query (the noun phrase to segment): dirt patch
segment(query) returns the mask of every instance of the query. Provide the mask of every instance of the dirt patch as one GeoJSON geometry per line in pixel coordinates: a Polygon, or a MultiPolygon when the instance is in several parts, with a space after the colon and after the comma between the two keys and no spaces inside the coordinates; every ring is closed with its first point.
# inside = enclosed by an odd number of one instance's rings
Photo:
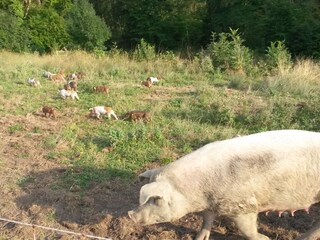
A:
{"type": "Polygon", "coordinates": [[[177,97],[177,96],[182,97],[188,96],[188,95],[196,93],[196,89],[192,86],[178,87],[168,87],[162,86],[161,88],[157,88],[157,86],[150,88],[149,93],[140,95],[140,99],[144,101],[155,101],[159,102],[160,101],[165,102],[171,99],[173,99],[177,97]]]}
{"type": "MultiPolygon", "coordinates": [[[[69,122],[68,117],[63,115],[55,119],[45,118],[38,114],[30,114],[26,116],[0,116],[0,167],[2,175],[0,179],[1,186],[0,191],[0,217],[55,228],[115,239],[181,239],[188,240],[193,239],[200,228],[202,220],[197,214],[191,214],[175,222],[160,224],[144,227],[135,225],[127,216],[127,211],[133,209],[138,203],[138,196],[141,183],[136,181],[129,184],[125,184],[117,180],[101,183],[92,182],[86,191],[81,190],[77,185],[66,188],[62,181],[63,177],[68,173],[68,167],[47,158],[47,151],[42,146],[43,140],[52,134],[58,132],[61,127],[69,122]]],[[[268,217],[260,213],[259,220],[259,231],[267,235],[272,239],[285,240],[290,240],[309,229],[320,219],[320,208],[318,204],[311,208],[309,215],[302,211],[297,211],[294,217],[287,215],[280,218],[273,212],[268,217]]],[[[18,224],[0,221],[0,236],[4,239],[31,239],[34,235],[39,239],[86,239],[86,238],[49,231],[22,226],[18,224]]],[[[211,238],[216,240],[233,239],[231,240],[242,239],[233,223],[227,219],[221,218],[216,221],[212,230],[211,238]]],[[[157,163],[147,167],[158,167],[157,163]]],[[[92,169],[92,171],[99,171],[99,169],[92,169]]]]}

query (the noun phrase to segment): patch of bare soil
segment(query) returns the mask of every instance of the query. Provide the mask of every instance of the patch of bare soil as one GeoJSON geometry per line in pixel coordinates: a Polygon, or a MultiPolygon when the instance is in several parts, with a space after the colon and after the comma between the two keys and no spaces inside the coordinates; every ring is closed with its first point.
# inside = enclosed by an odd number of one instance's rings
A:
{"type": "MultiPolygon", "coordinates": [[[[189,240],[194,238],[201,225],[201,218],[195,214],[191,214],[175,222],[142,227],[134,224],[127,216],[127,211],[137,206],[139,191],[142,183],[132,182],[129,186],[117,180],[101,183],[92,182],[84,193],[78,186],[64,187],[61,181],[68,172],[68,167],[47,158],[47,153],[42,146],[44,138],[59,131],[64,124],[68,124],[68,117],[62,116],[55,119],[45,118],[38,114],[31,114],[25,117],[9,116],[0,117],[0,167],[1,171],[0,186],[0,217],[59,229],[114,239],[147,239],[151,240],[160,239],[178,239],[189,240]],[[11,131],[18,124],[23,127],[23,131],[11,131]]],[[[261,213],[259,219],[259,231],[267,235],[272,239],[283,240],[290,240],[311,228],[320,218],[320,207],[317,205],[312,207],[309,215],[302,211],[297,211],[294,217],[288,215],[279,218],[276,213],[270,213],[268,217],[261,213]]],[[[62,233],[24,226],[14,223],[0,221],[0,239],[33,239],[34,235],[38,239],[88,239],[86,238],[62,233]]],[[[234,240],[241,239],[239,232],[231,221],[221,218],[216,221],[211,233],[211,239],[221,240],[228,239],[234,240]]],[[[91,171],[99,171],[97,168],[91,171]]]]}
{"type": "Polygon", "coordinates": [[[188,95],[193,94],[197,91],[196,90],[193,86],[177,87],[161,86],[163,87],[159,88],[154,87],[149,89],[149,93],[147,94],[142,94],[140,97],[141,99],[149,101],[166,101],[176,97],[177,96],[182,97],[188,95]],[[172,96],[174,95],[175,97],[172,96]]]}

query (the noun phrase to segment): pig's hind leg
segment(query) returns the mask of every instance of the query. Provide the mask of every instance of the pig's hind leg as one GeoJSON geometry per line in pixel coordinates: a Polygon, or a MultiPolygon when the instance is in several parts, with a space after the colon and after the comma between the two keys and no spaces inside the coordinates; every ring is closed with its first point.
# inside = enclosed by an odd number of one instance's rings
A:
{"type": "Polygon", "coordinates": [[[215,217],[214,213],[210,211],[204,211],[203,214],[203,224],[201,229],[198,233],[195,239],[196,240],[209,240],[209,238],[213,222],[213,221],[215,217]]]}
{"type": "Polygon", "coordinates": [[[268,240],[270,239],[266,236],[262,234],[258,233],[257,228],[257,213],[251,213],[247,214],[239,215],[237,216],[232,218],[236,224],[238,228],[244,237],[245,237],[249,240],[268,240]]]}

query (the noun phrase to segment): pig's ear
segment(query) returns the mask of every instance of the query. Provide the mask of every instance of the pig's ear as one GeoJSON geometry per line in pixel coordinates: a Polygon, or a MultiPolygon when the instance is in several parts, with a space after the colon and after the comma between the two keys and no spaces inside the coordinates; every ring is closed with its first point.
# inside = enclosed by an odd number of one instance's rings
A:
{"type": "Polygon", "coordinates": [[[140,181],[142,182],[143,181],[147,179],[148,181],[152,180],[154,176],[158,174],[160,172],[161,168],[158,168],[154,169],[148,170],[142,173],[138,176],[140,181]]]}
{"type": "Polygon", "coordinates": [[[159,196],[153,196],[149,197],[149,198],[147,202],[151,204],[157,205],[158,206],[162,206],[164,204],[164,200],[163,197],[159,196]]]}
{"type": "Polygon", "coordinates": [[[170,201],[170,195],[172,191],[172,188],[170,184],[165,181],[161,181],[163,182],[152,182],[145,185],[140,189],[140,195],[139,202],[141,206],[149,201],[151,201],[150,203],[158,204],[162,199],[165,203],[170,201]]]}

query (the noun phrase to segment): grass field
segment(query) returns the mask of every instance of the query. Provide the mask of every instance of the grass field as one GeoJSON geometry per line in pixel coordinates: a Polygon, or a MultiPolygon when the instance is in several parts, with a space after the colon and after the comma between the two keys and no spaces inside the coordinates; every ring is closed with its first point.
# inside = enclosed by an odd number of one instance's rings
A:
{"type": "MultiPolygon", "coordinates": [[[[3,136],[29,138],[31,150],[22,150],[17,146],[13,155],[27,162],[31,162],[37,152],[43,153],[44,161],[67,169],[58,181],[51,188],[78,188],[85,192],[92,182],[119,181],[126,184],[136,180],[137,174],[147,168],[167,164],[209,142],[257,132],[279,129],[299,129],[320,131],[320,66],[316,62],[308,60],[297,61],[292,68],[274,73],[258,72],[251,76],[236,72],[228,73],[206,68],[201,61],[182,59],[176,56],[162,56],[152,61],[134,61],[126,53],[100,56],[79,52],[68,52],[55,55],[41,56],[34,54],[15,54],[7,52],[0,52],[0,117],[4,122],[11,119],[2,132],[3,136]],[[82,71],[86,73],[86,77],[78,82],[78,94],[81,100],[61,99],[57,93],[58,89],[63,87],[63,83],[55,83],[42,76],[44,71],[57,72],[62,69],[67,73],[82,71]],[[148,123],[106,119],[100,120],[88,117],[89,108],[99,105],[111,106],[118,116],[133,110],[144,110],[151,113],[153,119],[148,123]],[[55,119],[44,119],[41,110],[43,105],[54,107],[57,115],[55,119]],[[140,84],[149,76],[161,76],[161,82],[148,89],[140,84]],[[92,88],[98,85],[105,85],[111,88],[109,95],[95,93],[92,88]],[[26,81],[29,77],[39,79],[42,87],[36,88],[28,85],[26,81]],[[28,125],[22,119],[33,118],[33,125],[28,125]],[[53,130],[45,125],[54,126],[53,130]]],[[[17,186],[24,187],[34,180],[29,174],[32,169],[20,173],[16,182],[17,186]]],[[[5,157],[3,153],[0,159],[0,168],[5,165],[5,157]]]]}
{"type": "MultiPolygon", "coordinates": [[[[67,116],[71,121],[67,124],[62,123],[59,132],[52,133],[43,140],[43,148],[48,151],[47,159],[74,166],[98,167],[107,170],[100,176],[91,176],[83,172],[83,176],[73,176],[84,187],[90,179],[99,180],[117,177],[129,179],[148,164],[155,162],[162,165],[168,163],[208,142],[240,135],[268,130],[289,128],[311,130],[319,130],[319,114],[320,86],[319,81],[320,67],[311,61],[300,61],[289,71],[280,73],[275,76],[259,76],[254,79],[241,75],[214,74],[215,72],[203,71],[200,63],[180,59],[176,57],[172,59],[160,58],[154,61],[146,61],[138,62],[130,59],[126,54],[100,57],[80,52],[71,52],[58,55],[42,56],[29,54],[19,55],[2,52],[0,73],[1,79],[0,86],[1,98],[0,115],[8,114],[24,116],[41,111],[43,104],[55,107],[58,116],[67,116]],[[41,76],[44,71],[57,72],[62,69],[67,73],[82,71],[86,73],[86,77],[78,83],[80,101],[64,100],[58,97],[57,90],[63,87],[63,83],[57,84],[41,76]],[[144,110],[152,113],[152,121],[147,124],[108,120],[98,121],[87,117],[89,108],[98,105],[111,106],[119,116],[131,110],[144,110]],[[150,89],[141,86],[140,82],[149,76],[162,76],[161,82],[150,89]],[[111,90],[109,95],[94,93],[92,88],[98,85],[107,85],[111,90]],[[28,85],[26,81],[30,76],[40,80],[42,87],[38,89],[28,85]],[[62,141],[66,150],[55,149],[62,141]],[[108,147],[113,149],[107,154],[102,151],[108,147]]],[[[10,127],[10,132],[23,132],[23,127],[18,124],[10,127]]]]}

